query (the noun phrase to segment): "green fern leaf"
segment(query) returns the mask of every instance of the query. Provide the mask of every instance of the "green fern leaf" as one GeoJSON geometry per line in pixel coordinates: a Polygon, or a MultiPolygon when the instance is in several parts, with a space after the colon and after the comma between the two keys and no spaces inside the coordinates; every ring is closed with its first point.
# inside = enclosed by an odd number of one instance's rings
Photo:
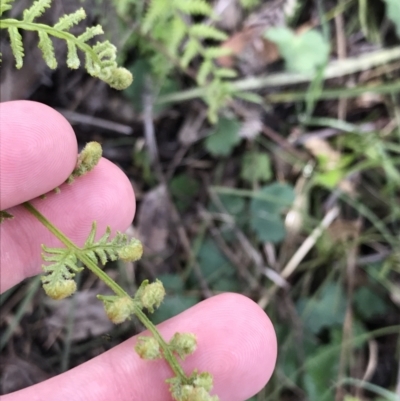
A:
{"type": "Polygon", "coordinates": [[[181,64],[183,68],[186,68],[194,57],[197,55],[200,49],[199,44],[197,40],[192,39],[190,40],[189,40],[187,44],[183,54],[181,58],[181,64]]]}
{"type": "Polygon", "coordinates": [[[85,9],[81,8],[79,9],[73,13],[60,17],[59,21],[54,25],[54,28],[61,31],[68,31],[70,28],[86,18],[86,14],[85,9]]]}
{"type": "Polygon", "coordinates": [[[67,52],[67,66],[72,69],[76,69],[80,67],[80,62],[79,58],[77,54],[77,50],[76,46],[73,42],[69,41],[67,43],[68,54],[67,52]]]}
{"type": "Polygon", "coordinates": [[[129,240],[127,236],[119,232],[116,235],[112,240],[109,240],[111,229],[107,226],[106,233],[95,243],[96,229],[96,222],[94,222],[90,233],[84,245],[83,250],[86,256],[90,258],[94,263],[98,263],[99,259],[103,265],[109,260],[114,261],[122,257],[121,251],[130,246],[136,247],[138,242],[136,239],[129,240]]]}
{"type": "Polygon", "coordinates": [[[71,295],[76,291],[76,284],[73,279],[76,273],[80,272],[83,268],[77,266],[77,257],[74,250],[67,248],[48,248],[45,246],[41,246],[45,252],[42,256],[45,261],[50,262],[54,262],[47,265],[42,266],[45,274],[42,278],[43,287],[48,296],[54,299],[62,299],[71,295]]]}
{"type": "Polygon", "coordinates": [[[162,18],[163,20],[167,20],[170,15],[173,8],[170,0],[152,0],[150,4],[147,12],[142,23],[142,29],[141,27],[143,33],[147,33],[151,30],[155,23],[157,21],[162,18]]]}
{"type": "Polygon", "coordinates": [[[23,21],[26,22],[33,22],[34,19],[40,16],[45,12],[46,8],[49,8],[51,5],[51,1],[53,0],[36,0],[30,8],[25,10],[23,13],[23,21]]]}
{"type": "Polygon", "coordinates": [[[232,50],[228,48],[218,47],[207,47],[204,52],[204,57],[207,58],[212,59],[230,55],[231,53],[232,55],[232,50]]]}
{"type": "Polygon", "coordinates": [[[206,25],[202,24],[195,24],[190,27],[190,34],[196,37],[204,39],[211,39],[219,41],[225,40],[227,39],[227,35],[223,32],[211,26],[206,25]]]}
{"type": "Polygon", "coordinates": [[[24,50],[23,46],[22,37],[17,28],[15,27],[9,27],[8,30],[10,38],[11,46],[16,62],[16,68],[20,69],[23,65],[24,50]]]}
{"type": "Polygon", "coordinates": [[[16,0],[2,0],[0,3],[0,16],[5,12],[11,9],[12,7],[12,3],[16,0]]]}
{"type": "Polygon", "coordinates": [[[237,71],[227,68],[219,68],[214,71],[214,75],[217,77],[222,78],[234,78],[238,76],[237,71]]]}
{"type": "Polygon", "coordinates": [[[74,251],[68,248],[50,248],[43,245],[41,246],[45,253],[42,256],[44,261],[49,262],[54,262],[54,263],[42,266],[45,273],[48,273],[47,277],[54,275],[55,276],[61,275],[66,278],[70,278],[74,276],[76,272],[83,270],[77,264],[77,259],[76,255],[74,251]]]}
{"type": "Polygon", "coordinates": [[[191,1],[183,0],[178,0],[180,1],[175,0],[175,7],[181,11],[189,15],[198,15],[211,16],[213,12],[212,8],[206,1],[202,0],[189,0],[191,1]]]}
{"type": "Polygon", "coordinates": [[[203,86],[206,82],[207,77],[210,73],[213,68],[214,65],[212,61],[206,59],[201,65],[198,72],[197,78],[197,82],[199,86],[203,86]]]}
{"type": "Polygon", "coordinates": [[[77,40],[81,42],[85,42],[91,39],[95,36],[103,34],[103,29],[100,25],[96,25],[98,26],[90,27],[86,28],[85,32],[84,32],[80,35],[77,38],[77,40]]]}
{"type": "Polygon", "coordinates": [[[57,61],[55,56],[53,44],[50,38],[46,32],[42,31],[38,31],[39,38],[39,42],[38,46],[41,50],[45,61],[49,68],[54,69],[58,68],[57,67],[57,61]]]}
{"type": "Polygon", "coordinates": [[[168,49],[171,54],[175,55],[180,44],[184,38],[185,34],[187,31],[187,27],[183,20],[179,18],[174,18],[171,24],[170,36],[167,43],[168,49]]]}

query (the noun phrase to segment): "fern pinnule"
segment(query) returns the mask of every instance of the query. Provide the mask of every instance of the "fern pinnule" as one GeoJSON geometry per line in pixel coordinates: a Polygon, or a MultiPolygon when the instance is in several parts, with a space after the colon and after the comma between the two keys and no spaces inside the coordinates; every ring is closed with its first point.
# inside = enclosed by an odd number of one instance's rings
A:
{"type": "Polygon", "coordinates": [[[39,38],[39,42],[38,46],[41,50],[45,61],[49,68],[53,69],[57,68],[57,61],[55,55],[53,44],[49,36],[46,32],[42,31],[38,31],[39,38]]]}
{"type": "Polygon", "coordinates": [[[170,36],[167,44],[170,54],[176,54],[179,46],[182,41],[183,40],[188,29],[184,21],[180,18],[174,18],[171,23],[171,25],[170,36]]]}
{"type": "Polygon", "coordinates": [[[25,10],[23,13],[23,21],[26,22],[33,22],[34,19],[40,16],[45,12],[46,8],[49,8],[51,5],[51,1],[53,0],[36,0],[30,8],[25,10]]]}
{"type": "Polygon", "coordinates": [[[190,39],[187,43],[183,54],[181,58],[181,64],[183,68],[186,68],[192,60],[199,52],[201,48],[199,43],[198,40],[192,39],[190,39]]]}
{"type": "Polygon", "coordinates": [[[74,251],[68,248],[49,248],[43,245],[42,247],[45,252],[42,256],[44,261],[54,262],[50,264],[41,266],[46,274],[42,278],[43,287],[48,296],[57,300],[62,299],[71,295],[76,291],[76,284],[73,278],[77,272],[81,272],[82,268],[77,266],[77,257],[74,251]]]}
{"type": "Polygon", "coordinates": [[[5,12],[11,9],[12,7],[12,3],[16,0],[2,0],[0,3],[0,16],[5,12]]]}
{"type": "Polygon", "coordinates": [[[209,59],[205,59],[202,63],[197,74],[196,80],[199,85],[199,86],[203,86],[206,82],[208,76],[212,70],[213,68],[213,62],[209,59]]]}
{"type": "Polygon", "coordinates": [[[204,0],[193,0],[189,1],[185,0],[174,0],[173,2],[175,7],[186,14],[192,15],[196,15],[211,16],[213,12],[213,11],[210,5],[204,0]]]}
{"type": "Polygon", "coordinates": [[[86,18],[86,14],[85,9],[81,8],[76,11],[70,14],[65,15],[60,17],[59,21],[53,27],[57,30],[63,31],[67,31],[80,22],[86,18]]]}
{"type": "Polygon", "coordinates": [[[203,24],[194,24],[189,28],[189,33],[194,36],[203,39],[210,39],[220,41],[225,40],[227,39],[227,35],[223,32],[216,28],[203,24]]]}
{"type": "Polygon", "coordinates": [[[17,68],[21,68],[23,64],[24,50],[23,46],[22,37],[17,27],[13,26],[12,26],[8,28],[8,29],[11,45],[16,62],[16,66],[17,68]]]}
{"type": "Polygon", "coordinates": [[[98,25],[91,27],[87,27],[85,31],[80,35],[77,38],[78,41],[82,42],[86,42],[90,39],[91,39],[95,36],[100,35],[104,33],[103,28],[99,25],[98,25]]]}
{"type": "Polygon", "coordinates": [[[228,48],[217,46],[210,46],[206,48],[205,48],[203,52],[204,57],[211,59],[219,58],[220,57],[227,56],[232,54],[232,50],[228,48]]]}
{"type": "Polygon", "coordinates": [[[78,69],[80,65],[80,61],[77,53],[77,49],[76,45],[72,42],[67,42],[67,66],[72,69],[78,69]]]}
{"type": "Polygon", "coordinates": [[[128,250],[130,250],[139,254],[130,260],[133,261],[141,257],[142,247],[139,241],[135,239],[129,240],[127,236],[121,232],[117,232],[115,237],[111,240],[108,240],[111,234],[111,230],[108,226],[105,233],[96,243],[95,240],[97,226],[96,222],[94,222],[90,233],[86,241],[82,250],[93,262],[97,263],[99,258],[102,264],[106,264],[107,260],[114,261],[120,258],[124,260],[128,250]]]}

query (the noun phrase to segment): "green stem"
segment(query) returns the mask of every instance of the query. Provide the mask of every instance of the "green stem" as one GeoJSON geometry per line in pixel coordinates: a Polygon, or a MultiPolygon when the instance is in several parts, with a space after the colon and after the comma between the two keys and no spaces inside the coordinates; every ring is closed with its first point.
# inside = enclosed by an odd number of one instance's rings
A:
{"type": "MultiPolygon", "coordinates": [[[[86,255],[83,249],[77,246],[63,233],[56,227],[29,202],[26,202],[22,205],[33,215],[56,237],[68,248],[74,250],[78,259],[101,280],[119,296],[131,298],[128,293],[113,280],[90,259],[86,255]]],[[[136,307],[134,313],[140,321],[152,334],[159,344],[163,352],[165,359],[174,373],[181,378],[183,382],[188,382],[188,378],[181,367],[176,358],[171,351],[167,342],[162,337],[155,326],[140,308],[136,307]]]]}

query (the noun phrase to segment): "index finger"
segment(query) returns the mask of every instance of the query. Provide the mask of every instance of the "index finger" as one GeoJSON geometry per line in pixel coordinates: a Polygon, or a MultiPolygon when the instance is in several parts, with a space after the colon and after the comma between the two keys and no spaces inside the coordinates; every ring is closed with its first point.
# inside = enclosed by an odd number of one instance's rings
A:
{"type": "Polygon", "coordinates": [[[46,105],[30,101],[12,101],[0,104],[0,210],[6,209],[44,194],[62,184],[68,177],[75,167],[77,158],[77,141],[72,127],[62,115],[46,105]]]}

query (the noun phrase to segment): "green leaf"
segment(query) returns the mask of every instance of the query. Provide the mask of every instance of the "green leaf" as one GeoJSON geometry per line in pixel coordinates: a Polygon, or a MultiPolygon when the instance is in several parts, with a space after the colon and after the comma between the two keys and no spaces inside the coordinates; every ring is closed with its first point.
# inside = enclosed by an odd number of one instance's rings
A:
{"type": "Polygon", "coordinates": [[[59,21],[54,25],[54,28],[61,31],[68,31],[70,28],[86,18],[86,14],[85,9],[81,8],[79,9],[73,13],[65,15],[60,17],[59,21]]]}
{"type": "Polygon", "coordinates": [[[38,0],[33,3],[33,4],[29,9],[25,9],[23,13],[23,21],[26,22],[33,22],[34,19],[42,15],[45,11],[45,9],[50,7],[51,5],[51,1],[53,0],[38,0]]]}
{"type": "Polygon", "coordinates": [[[38,46],[41,50],[45,61],[49,68],[54,69],[58,68],[57,67],[57,61],[55,56],[53,44],[50,38],[46,32],[42,31],[38,31],[39,38],[39,42],[38,46]]]}
{"type": "Polygon", "coordinates": [[[183,54],[180,59],[181,64],[183,68],[186,68],[194,57],[197,55],[200,49],[200,46],[197,40],[193,39],[190,39],[186,44],[183,54]]]}
{"type": "MultiPolygon", "coordinates": [[[[210,59],[217,58],[225,56],[232,54],[232,50],[228,48],[225,48],[220,46],[218,47],[207,47],[204,51],[204,57],[210,59]]],[[[235,70],[230,70],[233,71],[235,70]]]]}
{"type": "MultiPolygon", "coordinates": [[[[235,216],[239,215],[243,213],[246,205],[244,198],[240,196],[227,194],[220,194],[218,197],[222,205],[226,211],[230,214],[235,216]]],[[[216,207],[212,206],[210,209],[215,212],[219,212],[220,210],[216,207]]]]}
{"type": "Polygon", "coordinates": [[[12,7],[12,3],[16,0],[2,0],[0,3],[0,15],[1,17],[3,13],[11,9],[12,7]]]}
{"type": "Polygon", "coordinates": [[[230,119],[223,117],[219,119],[219,120],[211,134],[206,138],[205,143],[206,148],[212,155],[217,156],[228,156],[232,151],[235,146],[239,143],[241,139],[239,135],[240,124],[238,120],[234,119],[230,119]]]}
{"type": "Polygon", "coordinates": [[[261,242],[271,242],[276,243],[281,241],[285,236],[285,229],[283,221],[280,214],[284,209],[291,205],[294,199],[294,191],[292,187],[286,184],[274,183],[264,187],[260,190],[254,193],[253,197],[250,203],[250,225],[261,242]]]}
{"type": "Polygon", "coordinates": [[[76,69],[80,67],[80,62],[79,58],[77,54],[77,50],[76,46],[73,42],[69,41],[67,43],[67,66],[72,69],[76,69]]]}
{"type": "Polygon", "coordinates": [[[286,232],[283,220],[280,216],[268,213],[268,212],[258,210],[256,211],[253,210],[251,216],[250,221],[250,225],[256,234],[259,241],[262,242],[268,242],[277,243],[281,241],[285,238],[286,232]]]}
{"type": "Polygon", "coordinates": [[[250,151],[245,153],[242,160],[241,171],[241,178],[245,181],[251,184],[259,181],[262,182],[269,181],[272,177],[272,173],[270,160],[269,156],[265,153],[254,151],[250,151]]]}
{"type": "Polygon", "coordinates": [[[388,308],[388,304],[384,302],[384,301],[378,294],[367,287],[361,287],[355,292],[354,297],[354,303],[358,313],[365,321],[375,316],[379,315],[383,315],[387,312],[388,308]]]}
{"type": "MultiPolygon", "coordinates": [[[[230,287],[230,290],[234,290],[234,281],[236,281],[236,271],[228,259],[222,252],[216,243],[211,237],[207,237],[203,243],[199,251],[198,256],[199,263],[202,275],[212,288],[215,290],[221,291],[226,290],[227,286],[230,287]]],[[[195,279],[193,275],[190,281],[194,282],[195,279]]]]}
{"type": "Polygon", "coordinates": [[[175,2],[175,7],[186,14],[195,15],[211,16],[212,14],[212,9],[210,5],[204,0],[189,0],[191,1],[184,0],[180,0],[175,2]]]}
{"type": "Polygon", "coordinates": [[[77,40],[83,42],[85,42],[91,39],[95,36],[100,35],[104,33],[103,28],[99,25],[95,25],[97,26],[87,27],[86,29],[82,34],[77,37],[77,40]]]}
{"type": "Polygon", "coordinates": [[[24,50],[23,46],[22,37],[20,33],[19,32],[17,27],[9,27],[8,30],[10,38],[11,46],[16,62],[16,68],[20,69],[23,65],[24,50]]]}
{"type": "Polygon", "coordinates": [[[203,39],[210,39],[220,41],[226,40],[228,36],[227,35],[227,34],[223,32],[218,29],[208,25],[202,24],[195,24],[190,27],[189,33],[194,36],[203,39]]]}
{"type": "Polygon", "coordinates": [[[346,296],[339,283],[328,283],[316,297],[310,298],[300,298],[297,304],[297,308],[302,318],[305,327],[307,327],[312,333],[317,334],[324,328],[327,328],[335,326],[342,326],[344,319],[346,308],[346,296]]]}
{"type": "Polygon", "coordinates": [[[199,86],[203,86],[206,82],[208,76],[212,70],[213,68],[213,63],[211,60],[207,60],[207,59],[203,61],[199,69],[196,79],[199,86]]]}
{"type": "Polygon", "coordinates": [[[310,30],[298,35],[288,28],[284,27],[269,28],[264,35],[268,39],[276,44],[282,57],[284,58],[286,64],[286,68],[290,71],[302,73],[307,73],[314,72],[317,68],[322,66],[327,62],[330,51],[330,45],[324,38],[321,33],[315,30],[310,30]]]}
{"type": "Polygon", "coordinates": [[[341,343],[341,336],[337,334],[333,329],[330,333],[333,340],[329,345],[322,344],[315,348],[314,352],[310,354],[307,354],[307,362],[305,368],[305,373],[303,379],[304,385],[309,401],[329,401],[334,399],[333,389],[331,385],[333,377],[337,377],[339,362],[339,353],[332,354],[332,348],[335,347],[339,348],[341,343]]]}
{"type": "Polygon", "coordinates": [[[398,0],[384,0],[386,4],[386,17],[394,23],[396,32],[398,37],[400,38],[400,1],[398,0]]]}
{"type": "Polygon", "coordinates": [[[214,75],[217,77],[224,78],[233,78],[237,77],[238,73],[234,70],[229,68],[219,68],[214,71],[214,75]]]}

